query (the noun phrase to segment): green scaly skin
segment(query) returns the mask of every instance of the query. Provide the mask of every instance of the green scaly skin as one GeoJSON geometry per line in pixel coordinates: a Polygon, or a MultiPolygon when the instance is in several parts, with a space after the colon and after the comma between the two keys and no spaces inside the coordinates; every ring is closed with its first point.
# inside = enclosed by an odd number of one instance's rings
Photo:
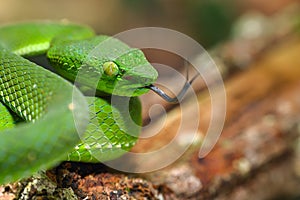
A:
{"type": "Polygon", "coordinates": [[[0,183],[4,183],[18,179],[29,175],[37,171],[42,168],[47,168],[51,166],[64,158],[63,152],[67,152],[72,150],[72,146],[79,142],[78,132],[82,134],[88,121],[87,117],[88,115],[87,104],[84,98],[78,90],[74,89],[72,85],[65,80],[52,73],[5,49],[0,49],[0,99],[3,104],[13,112],[18,114],[22,119],[35,123],[24,123],[12,128],[1,131],[0,150],[0,183]],[[77,124],[74,123],[73,111],[75,111],[76,117],[77,124]],[[72,100],[73,95],[76,97],[72,100]]]}
{"type": "Polygon", "coordinates": [[[66,160],[89,162],[97,162],[113,159],[125,153],[135,144],[140,130],[141,118],[141,106],[137,96],[147,92],[144,86],[151,84],[157,79],[157,73],[148,62],[140,50],[130,48],[119,40],[106,36],[95,36],[93,30],[85,26],[61,22],[32,22],[9,25],[0,27],[0,101],[4,104],[0,106],[0,128],[1,132],[0,149],[0,184],[13,181],[54,165],[59,161],[66,160]],[[81,92],[70,84],[66,79],[78,83],[88,89],[99,93],[121,95],[112,98],[117,102],[123,103],[129,101],[128,107],[111,104],[111,97],[84,97],[81,92]],[[56,68],[60,76],[46,70],[22,57],[42,54],[46,54],[51,64],[56,68]],[[112,73],[103,70],[103,63],[114,62],[119,70],[112,73]],[[15,118],[21,118],[29,123],[15,123],[15,118]],[[10,116],[14,112],[17,116],[10,116]]]}

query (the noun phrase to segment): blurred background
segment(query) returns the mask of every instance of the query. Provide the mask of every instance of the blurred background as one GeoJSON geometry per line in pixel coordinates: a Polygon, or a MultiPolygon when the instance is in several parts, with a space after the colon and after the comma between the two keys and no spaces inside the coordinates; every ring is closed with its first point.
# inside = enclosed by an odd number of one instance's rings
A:
{"type": "Polygon", "coordinates": [[[241,15],[246,12],[255,10],[267,16],[270,16],[292,4],[300,1],[294,0],[194,0],[130,0],[88,0],[84,1],[80,0],[53,0],[49,1],[29,0],[25,1],[17,0],[0,0],[0,23],[3,24],[18,21],[30,20],[53,19],[58,20],[65,19],[90,25],[100,34],[101,33],[112,35],[131,28],[147,26],[159,26],[176,30],[186,34],[199,41],[205,47],[210,47],[229,38],[233,22],[241,15]]]}

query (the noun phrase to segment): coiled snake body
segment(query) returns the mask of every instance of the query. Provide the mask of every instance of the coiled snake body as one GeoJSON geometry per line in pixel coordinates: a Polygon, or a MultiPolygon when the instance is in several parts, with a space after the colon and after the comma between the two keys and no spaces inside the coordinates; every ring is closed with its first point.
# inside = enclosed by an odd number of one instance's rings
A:
{"type": "Polygon", "coordinates": [[[91,162],[98,162],[115,158],[127,151],[134,145],[140,130],[141,118],[141,106],[137,97],[149,90],[148,86],[155,82],[157,73],[148,62],[140,50],[130,48],[119,40],[106,36],[95,36],[94,32],[89,27],[65,22],[31,22],[8,25],[0,27],[0,138],[0,183],[6,183],[29,175],[43,168],[49,168],[59,161],[64,160],[91,162]],[[53,73],[26,59],[28,57],[47,53],[47,58],[59,75],[53,73]],[[83,92],[93,88],[97,93],[106,94],[106,97],[86,97],[69,82],[76,82],[83,92]],[[114,101],[121,103],[128,102],[127,110],[117,104],[112,104],[111,98],[108,94],[114,94],[114,101]]]}

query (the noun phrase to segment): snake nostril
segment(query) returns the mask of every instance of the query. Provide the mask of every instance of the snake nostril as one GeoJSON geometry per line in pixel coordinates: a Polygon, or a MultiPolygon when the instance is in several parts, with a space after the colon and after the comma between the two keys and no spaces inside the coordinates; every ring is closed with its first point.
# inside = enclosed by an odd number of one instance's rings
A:
{"type": "Polygon", "coordinates": [[[123,79],[130,81],[134,80],[133,79],[133,77],[131,76],[123,76],[123,79]]]}

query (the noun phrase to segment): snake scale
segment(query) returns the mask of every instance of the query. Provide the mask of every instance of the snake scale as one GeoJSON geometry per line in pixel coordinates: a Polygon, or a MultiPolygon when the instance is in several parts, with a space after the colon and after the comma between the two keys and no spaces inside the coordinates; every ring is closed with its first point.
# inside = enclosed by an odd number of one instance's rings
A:
{"type": "Polygon", "coordinates": [[[0,157],[0,183],[7,183],[30,175],[41,169],[46,169],[53,166],[63,160],[90,162],[106,161],[120,156],[134,145],[140,132],[141,118],[141,105],[138,96],[149,91],[149,86],[156,81],[158,74],[146,59],[141,50],[129,47],[118,39],[103,35],[96,35],[91,28],[83,25],[67,22],[25,22],[0,26],[0,157]],[[52,72],[32,62],[28,58],[37,55],[45,55],[58,74],[52,72]],[[89,96],[88,90],[105,97],[89,96]],[[78,87],[73,86],[74,81],[78,87]]]}

